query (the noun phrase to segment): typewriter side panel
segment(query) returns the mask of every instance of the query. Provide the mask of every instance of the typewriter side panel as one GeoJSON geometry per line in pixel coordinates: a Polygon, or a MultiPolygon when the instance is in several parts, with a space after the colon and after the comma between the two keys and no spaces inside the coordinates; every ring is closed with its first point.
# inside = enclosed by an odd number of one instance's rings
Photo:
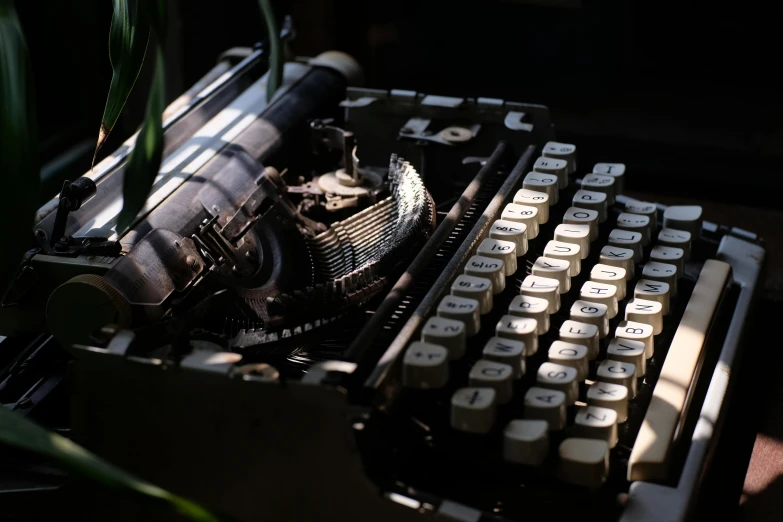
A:
{"type": "Polygon", "coordinates": [[[741,232],[736,234],[732,233],[724,236],[719,247],[719,259],[731,264],[734,283],[741,289],[727,333],[703,403],[700,410],[683,469],[676,487],[640,481],[631,485],[628,503],[620,522],[633,522],[655,520],[683,521],[689,518],[710,464],[721,430],[736,379],[732,379],[732,374],[741,362],[743,335],[751,317],[752,309],[761,279],[766,250],[751,241],[741,232]]]}

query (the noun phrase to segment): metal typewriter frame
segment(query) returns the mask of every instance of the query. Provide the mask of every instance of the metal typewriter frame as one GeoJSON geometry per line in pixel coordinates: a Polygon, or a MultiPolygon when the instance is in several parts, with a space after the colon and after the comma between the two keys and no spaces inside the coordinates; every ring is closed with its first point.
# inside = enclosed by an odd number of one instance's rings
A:
{"type": "MultiPolygon", "coordinates": [[[[462,522],[479,521],[481,512],[448,499],[410,498],[381,490],[366,477],[353,434],[371,409],[373,394],[386,394],[383,384],[387,369],[401,357],[400,347],[419,329],[414,323],[380,359],[381,364],[375,367],[375,378],[355,380],[356,364],[336,362],[323,365],[300,382],[277,383],[259,376],[234,374],[231,364],[211,364],[197,358],[184,360],[179,367],[168,367],[161,359],[136,357],[126,353],[133,339],[130,333],[118,335],[107,348],[80,346],[72,350],[78,361],[68,369],[73,401],[81,401],[72,423],[75,439],[109,460],[131,469],[156,483],[211,505],[229,507],[232,514],[245,519],[265,517],[276,520],[305,520],[317,513],[320,520],[367,520],[388,521],[421,520],[434,515],[462,522]],[[262,497],[246,485],[262,483],[268,477],[275,489],[262,497]],[[201,468],[212,471],[208,477],[183,472],[196,456],[201,468]],[[210,447],[188,435],[194,433],[211,433],[210,447]],[[301,501],[300,490],[316,495],[313,505],[301,501]],[[186,415],[188,404],[199,404],[199,415],[186,415]],[[237,440],[253,440],[254,444],[235,447],[237,440]],[[247,487],[231,488],[231,482],[247,487]]],[[[710,384],[677,487],[641,482],[632,484],[622,522],[648,520],[684,520],[689,513],[711,458],[732,386],[730,371],[739,360],[742,329],[759,286],[765,253],[756,236],[740,229],[728,229],[704,222],[703,233],[722,235],[718,258],[731,264],[734,284],[741,290],[710,384]]],[[[536,149],[529,145],[501,190],[469,234],[461,252],[477,241],[511,195],[515,180],[526,171],[536,149]]],[[[536,115],[536,125],[551,133],[546,107],[530,106],[536,115]]],[[[457,201],[448,217],[452,229],[467,209],[466,201],[457,201]]],[[[416,95],[406,91],[376,91],[372,94],[415,100],[416,95]]],[[[446,230],[435,235],[425,248],[435,251],[450,232],[446,230]]],[[[479,100],[477,106],[497,107],[500,100],[479,100]]],[[[496,168],[495,159],[487,158],[482,172],[496,168]]]]}
{"type": "MultiPolygon", "coordinates": [[[[325,520],[419,520],[419,513],[439,514],[461,522],[478,521],[482,513],[446,498],[439,503],[380,492],[366,477],[351,433],[368,408],[351,404],[342,383],[356,366],[339,362],[300,382],[289,383],[284,387],[257,377],[232,376],[230,364],[212,365],[197,361],[166,369],[161,360],[123,356],[131,338],[119,336],[107,349],[80,347],[75,356],[90,365],[72,365],[69,377],[79,399],[89,403],[80,410],[94,413],[74,420],[75,438],[120,464],[129,455],[107,455],[104,434],[123,434],[123,441],[113,441],[111,447],[150,448],[130,457],[146,461],[144,476],[177,491],[183,491],[207,502],[233,505],[241,515],[277,514],[280,519],[300,519],[314,513],[300,503],[290,494],[299,490],[318,491],[324,504],[316,508],[325,520]],[[232,435],[247,437],[249,428],[257,445],[242,448],[244,464],[233,479],[253,483],[274,470],[276,490],[281,493],[256,504],[253,497],[234,491],[214,491],[199,479],[182,485],[181,472],[173,470],[197,453],[204,469],[225,469],[221,463],[235,455],[236,448],[225,445],[232,435]],[[224,434],[207,451],[186,434],[219,427],[224,434]],[[144,435],[129,419],[147,418],[150,426],[167,426],[163,431],[144,435]],[[182,414],[182,404],[200,404],[199,418],[182,414]],[[158,438],[164,431],[172,442],[163,453],[158,438]],[[153,412],[143,407],[146,401],[156,402],[166,397],[153,412]],[[291,433],[319,433],[319,437],[298,438],[291,433]],[[155,472],[163,458],[171,465],[155,472]],[[273,455],[262,449],[275,444],[273,455]],[[102,394],[88,393],[97,385],[102,394]],[[336,470],[341,470],[339,481],[333,479],[336,470]]],[[[719,258],[732,265],[734,283],[740,287],[739,298],[692,439],[687,459],[676,488],[645,482],[634,482],[621,521],[686,520],[712,455],[731,389],[730,370],[739,359],[742,327],[751,312],[749,307],[758,288],[765,250],[755,243],[755,236],[740,229],[724,230],[710,223],[703,224],[705,233],[725,233],[719,248],[719,258]]]]}

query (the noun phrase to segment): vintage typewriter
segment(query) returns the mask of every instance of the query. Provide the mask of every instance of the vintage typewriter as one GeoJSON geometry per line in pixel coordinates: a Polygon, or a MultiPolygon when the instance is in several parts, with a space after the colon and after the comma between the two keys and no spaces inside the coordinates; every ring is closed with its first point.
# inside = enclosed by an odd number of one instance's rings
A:
{"type": "Polygon", "coordinates": [[[99,455],[159,485],[245,520],[450,520],[462,522],[542,520],[682,520],[690,516],[720,432],[765,255],[759,239],[750,232],[703,221],[699,206],[665,206],[624,196],[625,186],[640,184],[617,156],[595,156],[577,143],[559,143],[547,107],[486,98],[462,98],[352,87],[360,73],[353,60],[336,52],[287,64],[283,90],[266,101],[263,60],[256,50],[201,83],[167,116],[165,161],[147,205],[130,232],[119,238],[113,227],[120,205],[121,171],[134,138],[41,210],[35,234],[40,246],[28,254],[2,307],[3,404],[66,433],[99,455]],[[70,415],[58,413],[66,395],[70,415]]]}

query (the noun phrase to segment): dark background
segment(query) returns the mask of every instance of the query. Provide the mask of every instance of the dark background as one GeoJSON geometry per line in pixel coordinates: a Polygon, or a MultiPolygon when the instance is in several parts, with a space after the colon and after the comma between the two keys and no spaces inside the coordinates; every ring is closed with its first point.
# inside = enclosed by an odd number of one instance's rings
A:
{"type": "MultiPolygon", "coordinates": [[[[783,259],[780,236],[780,200],[783,183],[779,166],[783,157],[783,111],[781,66],[783,27],[779,2],[727,2],[586,0],[334,1],[301,0],[296,2],[274,1],[279,18],[290,13],[298,34],[291,47],[298,55],[314,55],[332,48],[355,55],[365,70],[367,87],[412,89],[436,94],[495,97],[549,105],[560,138],[629,165],[628,185],[639,192],[659,194],[663,202],[684,203],[693,198],[717,203],[705,207],[705,216],[714,222],[743,226],[777,242],[769,242],[770,270],[765,292],[776,301],[764,300],[758,307],[760,324],[768,324],[780,317],[781,280],[778,260],[783,259]]],[[[110,0],[30,0],[17,2],[34,69],[46,200],[55,194],[64,176],[76,177],[89,169],[111,74],[106,46],[112,9],[110,0]]],[[[743,371],[736,402],[743,415],[732,418],[724,455],[734,455],[713,471],[714,481],[723,481],[725,493],[706,498],[707,503],[723,495],[731,502],[743,479],[753,439],[758,432],[759,456],[749,465],[759,485],[746,503],[746,520],[780,519],[781,466],[783,449],[783,391],[778,371],[783,355],[754,328],[753,357],[774,372],[759,382],[756,372],[743,371]]],[[[167,49],[167,97],[172,100],[206,73],[224,50],[237,46],[251,46],[266,35],[257,0],[171,0],[170,40],[167,49]]],[[[102,156],[112,151],[137,128],[143,114],[149,76],[145,71],[102,156]]],[[[715,512],[715,520],[729,517],[715,512]]]]}
{"type": "MultiPolygon", "coordinates": [[[[781,6],[776,3],[650,2],[570,0],[542,1],[327,1],[305,0],[275,3],[278,16],[292,15],[298,36],[291,46],[298,55],[314,55],[328,49],[339,49],[354,55],[364,67],[369,87],[410,89],[439,94],[494,97],[549,105],[561,139],[592,147],[637,168],[637,189],[650,185],[662,192],[778,208],[776,190],[783,188],[777,169],[783,150],[780,56],[781,47],[781,6]]],[[[72,177],[88,170],[111,73],[106,49],[112,4],[106,0],[16,2],[28,39],[35,75],[43,156],[48,162],[43,175],[53,178],[46,190],[56,190],[63,171],[72,177]]],[[[231,47],[252,45],[265,37],[265,29],[256,0],[173,0],[167,65],[169,99],[173,99],[213,66],[220,53],[231,47]]],[[[131,133],[141,120],[149,75],[145,72],[112,138],[102,152],[106,155],[131,133]]]]}

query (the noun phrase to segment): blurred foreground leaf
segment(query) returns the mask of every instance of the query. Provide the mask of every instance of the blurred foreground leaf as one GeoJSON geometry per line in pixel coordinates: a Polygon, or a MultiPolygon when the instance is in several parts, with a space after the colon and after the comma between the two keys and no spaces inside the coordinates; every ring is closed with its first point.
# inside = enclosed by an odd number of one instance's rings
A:
{"type": "Polygon", "coordinates": [[[187,519],[200,522],[217,522],[218,518],[203,508],[194,503],[136,477],[114,466],[89,452],[66,438],[45,429],[0,405],[0,442],[53,459],[63,466],[78,474],[92,479],[108,487],[123,490],[130,490],[138,494],[164,502],[187,519]]]}
{"type": "Polygon", "coordinates": [[[138,0],[113,0],[113,15],[110,29],[109,42],[109,56],[112,67],[112,77],[100,129],[95,151],[96,155],[114,127],[136,82],[143,64],[148,44],[150,29],[148,18],[142,14],[138,0]]]}
{"type": "MultiPolygon", "coordinates": [[[[123,183],[123,206],[117,221],[116,232],[120,234],[133,224],[134,219],[143,208],[160,168],[164,144],[163,139],[162,114],[165,107],[165,75],[163,47],[165,41],[167,22],[167,9],[165,0],[140,0],[140,17],[146,19],[156,40],[155,69],[146,107],[145,118],[125,168],[123,183]]],[[[117,0],[124,3],[129,0],[117,0]]]]}
{"type": "Polygon", "coordinates": [[[0,235],[2,242],[0,249],[0,298],[4,293],[17,270],[22,255],[32,245],[32,230],[34,218],[38,205],[40,182],[37,135],[32,79],[26,44],[12,3],[0,0],[0,188],[3,198],[0,208],[0,235]]]}
{"type": "Polygon", "coordinates": [[[163,57],[159,47],[156,52],[155,71],[147,104],[144,122],[136,140],[135,146],[126,164],[123,182],[123,206],[118,218],[116,229],[118,234],[125,230],[132,225],[134,219],[144,206],[148,195],[160,168],[162,158],[163,144],[162,114],[165,104],[165,85],[163,57]]]}
{"type": "Polygon", "coordinates": [[[267,85],[267,104],[271,101],[274,94],[281,85],[283,77],[283,68],[284,64],[283,49],[280,39],[280,33],[270,0],[258,0],[267,29],[269,45],[269,73],[267,85]]]}

